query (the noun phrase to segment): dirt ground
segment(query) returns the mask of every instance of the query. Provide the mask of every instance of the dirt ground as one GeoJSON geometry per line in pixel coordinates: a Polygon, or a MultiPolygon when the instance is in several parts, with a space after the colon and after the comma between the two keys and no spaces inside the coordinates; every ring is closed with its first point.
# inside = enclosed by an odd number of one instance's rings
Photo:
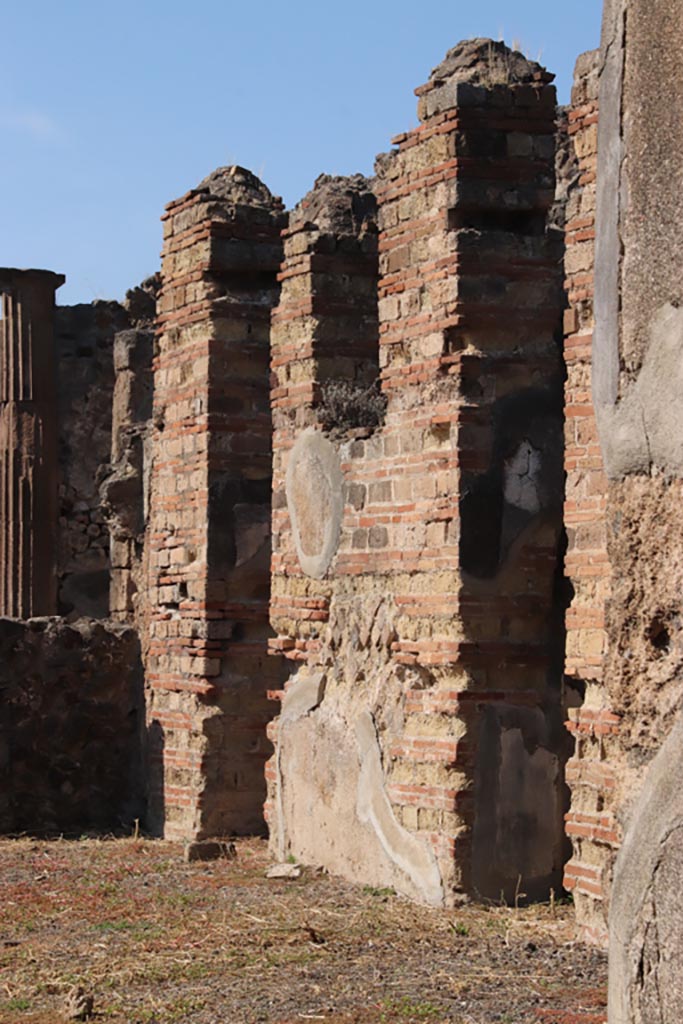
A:
{"type": "Polygon", "coordinates": [[[264,877],[270,861],[263,841],[238,841],[236,859],[186,865],[180,845],[143,839],[93,839],[41,841],[25,838],[0,841],[0,1024],[52,1024],[64,1020],[65,995],[78,984],[94,999],[93,1021],[140,1024],[299,1024],[308,1020],[344,1024],[443,1024],[598,1024],[605,1021],[605,955],[573,941],[572,907],[543,905],[525,909],[471,905],[447,912],[418,907],[389,891],[354,886],[309,868],[297,880],[272,880],[264,877]]]}

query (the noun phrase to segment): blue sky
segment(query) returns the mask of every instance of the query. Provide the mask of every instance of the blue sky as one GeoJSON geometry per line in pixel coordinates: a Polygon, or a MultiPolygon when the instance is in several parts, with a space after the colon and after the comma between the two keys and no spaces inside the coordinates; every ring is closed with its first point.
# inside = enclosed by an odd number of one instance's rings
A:
{"type": "Polygon", "coordinates": [[[217,166],[236,163],[249,167],[292,206],[321,174],[371,173],[375,154],[389,148],[389,139],[416,124],[415,89],[458,40],[475,35],[506,39],[556,73],[560,102],[568,99],[573,64],[578,53],[598,45],[601,8],[599,0],[516,0],[370,0],[261,2],[150,0],[24,0],[2,7],[0,75],[0,266],[43,267],[67,274],[67,284],[58,292],[60,304],[123,296],[126,289],[158,269],[163,205],[192,187],[217,166]]]}

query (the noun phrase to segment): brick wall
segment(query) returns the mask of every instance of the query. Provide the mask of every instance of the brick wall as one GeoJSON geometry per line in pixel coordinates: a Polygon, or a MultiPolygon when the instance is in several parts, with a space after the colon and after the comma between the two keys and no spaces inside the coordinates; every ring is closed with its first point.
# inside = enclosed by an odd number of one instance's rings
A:
{"type": "Polygon", "coordinates": [[[532,895],[559,883],[562,861],[561,605],[555,598],[561,503],[561,377],[558,341],[561,304],[558,239],[544,229],[553,194],[555,92],[541,68],[491,42],[478,40],[452,50],[420,94],[420,127],[393,140],[397,148],[377,163],[379,250],[379,367],[387,405],[383,424],[333,429],[324,406],[322,339],[330,339],[341,354],[366,334],[349,324],[349,312],[363,301],[374,218],[343,224],[321,212],[335,197],[310,198],[294,216],[285,240],[282,292],[272,331],[274,466],[272,648],[292,665],[269,769],[269,815],[276,852],[300,856],[354,878],[388,884],[437,903],[464,889],[497,896],[520,883],[532,895]]]}
{"type": "Polygon", "coordinates": [[[252,174],[239,168],[224,168],[168,207],[164,216],[163,285],[159,301],[157,352],[154,362],[154,424],[148,533],[149,590],[147,595],[149,630],[145,637],[147,704],[151,751],[151,824],[170,838],[262,830],[263,764],[270,750],[265,729],[270,712],[265,690],[278,685],[278,665],[266,658],[270,503],[270,420],[268,404],[268,346],[270,311],[277,297],[276,273],[281,257],[282,206],[252,174]]]}
{"type": "Polygon", "coordinates": [[[594,320],[593,308],[599,51],[591,51],[578,58],[567,129],[577,162],[577,173],[567,196],[565,273],[568,308],[565,314],[565,460],[566,478],[565,523],[568,535],[564,571],[571,584],[572,596],[566,619],[565,687],[569,706],[569,729],[575,740],[574,755],[567,765],[567,780],[571,790],[571,808],[565,826],[573,846],[573,856],[566,866],[564,884],[574,895],[578,919],[587,938],[602,943],[606,937],[606,910],[603,903],[618,836],[611,800],[615,782],[613,757],[619,718],[612,714],[604,682],[604,656],[606,649],[605,610],[610,588],[606,516],[607,488],[591,395],[591,349],[594,320]]]}

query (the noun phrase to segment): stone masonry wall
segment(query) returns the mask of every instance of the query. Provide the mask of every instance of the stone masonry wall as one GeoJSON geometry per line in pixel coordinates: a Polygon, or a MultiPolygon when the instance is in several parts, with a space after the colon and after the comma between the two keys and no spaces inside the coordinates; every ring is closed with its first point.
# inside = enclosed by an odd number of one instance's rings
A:
{"type": "Polygon", "coordinates": [[[591,394],[591,351],[594,323],[594,270],[597,144],[599,51],[591,51],[578,58],[568,120],[569,139],[575,154],[578,174],[567,196],[565,273],[568,308],[565,314],[565,464],[566,474],[565,523],[567,531],[566,575],[571,585],[572,596],[566,619],[565,687],[569,713],[568,727],[575,739],[574,755],[567,767],[567,780],[573,795],[565,829],[573,844],[573,856],[566,866],[564,884],[573,894],[579,920],[586,938],[602,944],[606,938],[605,872],[610,872],[619,833],[612,806],[615,777],[611,756],[615,748],[618,720],[611,711],[605,681],[604,657],[606,649],[605,609],[610,589],[610,569],[607,551],[607,487],[591,394]]]}
{"type": "Polygon", "coordinates": [[[420,94],[420,127],[396,139],[397,151],[378,160],[379,294],[379,361],[386,411],[355,427],[350,414],[336,431],[325,405],[323,346],[332,338],[339,353],[371,335],[373,319],[365,299],[375,227],[370,201],[359,221],[328,210],[347,209],[354,185],[331,194],[319,187],[294,215],[285,239],[281,302],[273,317],[272,343],[274,443],[272,650],[291,664],[280,716],[271,731],[277,749],[269,765],[269,819],[274,848],[371,884],[389,885],[436,905],[465,890],[498,897],[519,885],[532,896],[558,884],[563,860],[562,815],[561,606],[556,597],[561,501],[560,245],[545,223],[554,192],[554,91],[544,70],[492,41],[478,40],[452,50],[420,94]]]}
{"type": "Polygon", "coordinates": [[[141,818],[144,810],[141,743],[143,732],[142,676],[138,640],[132,630],[82,619],[73,626],[58,618],[38,618],[25,621],[0,619],[0,772],[3,780],[0,795],[0,832],[37,831],[41,833],[81,832],[86,829],[111,830],[131,826],[135,817],[141,818]]]}
{"type": "MultiPolygon", "coordinates": [[[[671,819],[674,805],[664,796],[660,804],[650,789],[640,796],[650,763],[673,735],[683,699],[683,640],[680,596],[683,585],[683,549],[680,524],[683,483],[683,428],[679,401],[683,336],[683,292],[680,272],[683,219],[683,128],[677,113],[683,100],[683,80],[680,74],[683,9],[667,0],[607,0],[604,7],[601,53],[596,270],[596,326],[593,351],[593,391],[601,449],[609,483],[607,502],[608,548],[612,577],[607,616],[605,675],[611,709],[620,718],[616,752],[611,755],[615,777],[613,805],[620,827],[631,832],[630,842],[617,859],[609,906],[611,970],[617,971],[610,995],[610,1020],[678,1020],[681,1012],[680,982],[668,978],[666,964],[676,962],[675,943],[667,950],[664,904],[652,894],[658,868],[670,870],[657,843],[681,824],[671,819]],[[629,823],[650,818],[643,849],[652,862],[638,877],[639,847],[629,823]],[[634,1015],[623,1012],[630,1002],[634,1015]]],[[[673,753],[657,759],[666,785],[681,788],[680,759],[674,742],[673,753]]]]}
{"type": "Polygon", "coordinates": [[[56,339],[57,349],[60,488],[58,569],[59,587],[59,612],[65,615],[107,617],[109,604],[109,535],[99,493],[100,474],[110,461],[112,410],[114,380],[113,345],[115,333],[129,326],[128,313],[118,302],[97,302],[56,309],[56,339]]]}
{"type": "Polygon", "coordinates": [[[111,617],[119,621],[134,623],[144,638],[147,634],[145,619],[146,610],[147,568],[145,537],[148,517],[149,483],[152,454],[153,356],[154,334],[149,330],[127,330],[117,334],[114,339],[113,359],[115,374],[112,415],[111,464],[100,486],[100,498],[110,534],[110,564],[109,608],[111,617]]]}
{"type": "MultiPolygon", "coordinates": [[[[570,711],[570,727],[576,736],[576,753],[567,770],[573,798],[567,827],[575,854],[567,866],[566,883],[573,891],[585,937],[604,943],[611,911],[612,881],[621,836],[637,803],[648,763],[663,745],[679,712],[681,697],[680,599],[682,554],[678,543],[683,449],[677,399],[681,337],[679,254],[681,217],[680,182],[683,147],[674,94],[662,101],[661,76],[677,84],[679,13],[666,3],[647,5],[636,0],[611,0],[605,6],[600,62],[594,328],[590,366],[586,349],[582,379],[576,361],[590,326],[581,307],[569,312],[571,336],[567,338],[568,370],[567,519],[570,541],[566,570],[576,590],[568,621],[567,671],[586,689],[581,706],[570,711]],[[654,51],[659,54],[656,74],[651,60],[654,51]],[[592,406],[587,402],[589,381],[592,385],[592,406]]],[[[595,159],[596,82],[585,60],[579,62],[578,107],[573,112],[578,154],[584,161],[589,200],[595,159]]],[[[567,238],[571,301],[575,302],[582,269],[590,287],[591,238],[581,236],[593,226],[580,224],[567,238]]],[[[622,920],[631,895],[621,887],[616,919],[622,920]]]]}
{"type": "Polygon", "coordinates": [[[150,825],[171,838],[257,832],[263,830],[264,764],[270,750],[265,728],[271,713],[266,692],[280,683],[278,665],[267,657],[270,538],[271,449],[268,398],[269,314],[277,299],[276,273],[281,259],[282,205],[250,171],[223,167],[168,208],[164,218],[164,245],[154,375],[153,448],[147,540],[149,633],[145,636],[147,709],[151,758],[150,825]]]}
{"type": "MultiPolygon", "coordinates": [[[[154,321],[158,281],[155,275],[128,292],[124,303],[97,300],[90,304],[57,307],[55,326],[57,353],[60,487],[59,504],[58,592],[60,613],[73,618],[81,615],[103,618],[109,614],[110,582],[110,536],[108,526],[108,510],[104,507],[100,486],[110,469],[112,454],[112,418],[121,402],[116,393],[115,337],[118,332],[134,329],[146,330],[154,321]]],[[[149,350],[146,371],[151,371],[151,354],[149,350]]]]}

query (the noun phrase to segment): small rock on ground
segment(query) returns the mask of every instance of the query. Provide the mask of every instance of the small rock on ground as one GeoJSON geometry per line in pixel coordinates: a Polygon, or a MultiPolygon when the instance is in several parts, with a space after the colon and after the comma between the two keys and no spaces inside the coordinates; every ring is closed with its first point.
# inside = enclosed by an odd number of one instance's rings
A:
{"type": "Polygon", "coordinates": [[[296,879],[300,877],[302,873],[302,867],[295,863],[280,863],[272,866],[266,873],[266,877],[272,879],[296,879]]]}

